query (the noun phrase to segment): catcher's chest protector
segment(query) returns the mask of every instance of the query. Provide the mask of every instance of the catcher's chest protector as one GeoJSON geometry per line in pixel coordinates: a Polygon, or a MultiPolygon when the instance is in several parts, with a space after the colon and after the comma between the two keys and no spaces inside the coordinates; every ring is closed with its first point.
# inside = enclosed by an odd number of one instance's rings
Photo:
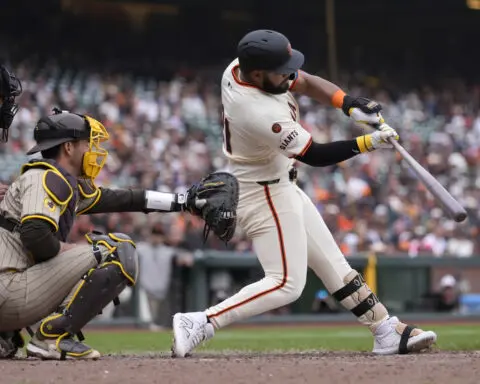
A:
{"type": "Polygon", "coordinates": [[[36,168],[51,170],[45,179],[45,183],[44,187],[49,189],[50,192],[58,196],[63,200],[63,196],[67,200],[66,207],[61,214],[59,220],[59,230],[54,234],[61,242],[66,242],[71,229],[74,223],[76,207],[78,200],[78,191],[76,178],[72,176],[68,173],[53,160],[49,159],[35,159],[24,165],[23,170],[25,170],[36,168]],[[58,172],[68,183],[68,187],[62,177],[57,177],[58,172]],[[66,195],[72,193],[70,198],[66,195]]]}

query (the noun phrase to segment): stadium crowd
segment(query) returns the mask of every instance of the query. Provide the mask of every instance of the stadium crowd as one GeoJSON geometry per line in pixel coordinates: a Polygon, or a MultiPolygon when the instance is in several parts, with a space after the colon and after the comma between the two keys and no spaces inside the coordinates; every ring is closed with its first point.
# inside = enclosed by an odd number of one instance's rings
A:
{"type": "MultiPolygon", "coordinates": [[[[356,157],[336,166],[314,169],[299,163],[299,183],[312,198],[347,256],[373,251],[386,256],[402,253],[411,257],[424,254],[440,257],[468,257],[480,254],[479,227],[480,169],[477,165],[480,159],[480,88],[469,87],[457,80],[433,86],[410,89],[397,86],[395,80],[356,75],[343,78],[338,83],[351,94],[372,97],[384,106],[383,114],[387,121],[399,131],[403,145],[446,186],[470,212],[468,222],[459,225],[448,219],[440,208],[394,151],[381,151],[356,157]]],[[[121,187],[135,186],[166,191],[181,191],[211,170],[226,168],[226,162],[221,150],[222,132],[220,116],[219,72],[202,77],[187,71],[180,72],[169,82],[123,74],[63,70],[53,63],[46,62],[42,67],[31,67],[25,63],[14,66],[14,72],[22,80],[24,91],[19,100],[20,109],[11,129],[9,145],[0,145],[0,179],[7,181],[15,177],[21,163],[26,160],[25,152],[32,144],[32,130],[39,117],[50,112],[54,106],[80,113],[87,113],[102,121],[110,134],[108,162],[98,179],[98,184],[121,187]]],[[[136,240],[144,240],[159,234],[167,245],[190,252],[204,247],[202,239],[203,222],[196,218],[185,214],[121,214],[83,216],[78,219],[70,240],[74,242],[83,241],[83,234],[95,227],[109,232],[118,231],[132,234],[136,240]]],[[[362,133],[363,128],[355,126],[342,112],[301,97],[299,101],[303,126],[320,142],[349,138],[362,133]]],[[[252,250],[240,231],[227,248],[241,252],[252,250]]],[[[205,247],[222,250],[226,247],[211,236],[205,247]]]]}

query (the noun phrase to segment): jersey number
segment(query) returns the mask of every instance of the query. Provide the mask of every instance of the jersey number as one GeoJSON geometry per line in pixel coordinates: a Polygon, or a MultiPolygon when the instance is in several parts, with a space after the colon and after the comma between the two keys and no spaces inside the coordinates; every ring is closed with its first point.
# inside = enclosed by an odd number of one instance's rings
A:
{"type": "Polygon", "coordinates": [[[223,110],[223,106],[222,109],[222,116],[224,131],[224,142],[226,151],[230,154],[232,154],[231,141],[231,135],[230,131],[229,122],[227,118],[225,116],[223,110]]]}

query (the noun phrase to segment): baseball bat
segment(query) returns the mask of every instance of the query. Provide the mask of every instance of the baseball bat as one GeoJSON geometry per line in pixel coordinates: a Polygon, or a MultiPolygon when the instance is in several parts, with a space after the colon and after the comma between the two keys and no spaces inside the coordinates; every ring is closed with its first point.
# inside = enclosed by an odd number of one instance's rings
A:
{"type": "Polygon", "coordinates": [[[402,145],[392,138],[388,140],[400,154],[420,180],[434,197],[442,204],[446,212],[457,222],[463,222],[467,217],[467,212],[453,196],[424,168],[416,161],[402,145]]]}

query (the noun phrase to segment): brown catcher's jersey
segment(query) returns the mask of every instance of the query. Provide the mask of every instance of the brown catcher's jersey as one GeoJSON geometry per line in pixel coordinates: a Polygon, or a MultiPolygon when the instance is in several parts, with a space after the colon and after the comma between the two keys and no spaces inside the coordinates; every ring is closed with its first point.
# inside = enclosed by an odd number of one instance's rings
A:
{"type": "MultiPolygon", "coordinates": [[[[24,172],[12,183],[0,205],[0,214],[18,223],[22,223],[30,219],[41,219],[50,223],[54,229],[57,236],[61,241],[65,241],[74,219],[75,215],[86,213],[99,199],[101,191],[92,184],[82,180],[78,183],[67,182],[56,168],[49,165],[45,167],[31,168],[24,172]],[[56,181],[57,188],[53,188],[56,181]],[[62,185],[58,188],[59,181],[62,185]]],[[[21,271],[33,265],[34,261],[29,256],[21,241],[19,232],[11,232],[0,227],[0,272],[15,270],[21,271]]]]}
{"type": "MultiPolygon", "coordinates": [[[[290,91],[279,95],[269,94],[256,87],[241,80],[238,75],[238,58],[227,67],[223,75],[221,84],[224,126],[224,141],[223,152],[229,158],[230,171],[241,181],[265,181],[279,178],[287,174],[293,163],[293,158],[304,153],[312,143],[311,135],[299,123],[299,110],[297,102],[290,91]]],[[[295,80],[290,82],[290,89],[294,86],[295,80]]]]}
{"type": "MultiPolygon", "coordinates": [[[[50,223],[57,229],[62,207],[54,202],[45,189],[43,185],[45,170],[39,169],[32,169],[24,173],[11,184],[3,200],[0,204],[0,214],[17,222],[21,222],[33,218],[40,218],[50,223]]],[[[0,272],[7,270],[23,270],[34,264],[32,260],[23,246],[18,232],[12,233],[0,227],[0,272]]]]}

